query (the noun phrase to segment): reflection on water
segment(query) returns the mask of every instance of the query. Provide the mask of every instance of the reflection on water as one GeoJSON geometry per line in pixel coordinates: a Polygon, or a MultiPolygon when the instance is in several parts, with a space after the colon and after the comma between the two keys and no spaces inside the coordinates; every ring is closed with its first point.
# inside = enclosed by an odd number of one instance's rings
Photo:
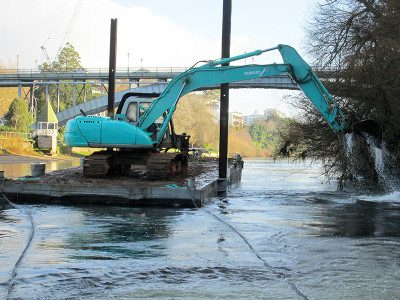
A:
{"type": "MultiPolygon", "coordinates": [[[[171,298],[302,299],[290,286],[291,283],[310,299],[394,299],[398,297],[398,285],[400,270],[400,238],[398,228],[400,220],[400,202],[392,197],[390,201],[382,195],[366,194],[362,191],[337,191],[335,184],[322,184],[323,178],[319,176],[321,170],[318,166],[257,160],[246,160],[242,185],[229,191],[228,197],[215,200],[214,204],[202,209],[171,209],[100,207],[22,206],[32,213],[36,227],[33,243],[17,273],[11,297],[20,298],[92,298],[171,298]],[[254,249],[268,264],[263,264],[248,247],[240,236],[206,211],[211,211],[231,225],[247,239],[254,249]]],[[[0,298],[6,295],[9,279],[14,265],[25,245],[30,223],[22,212],[3,204],[0,208],[0,298]]]]}
{"type": "MultiPolygon", "coordinates": [[[[34,162],[29,161],[27,162],[15,162],[12,161],[8,162],[0,162],[0,170],[5,171],[5,177],[16,179],[14,178],[22,177],[27,175],[31,175],[30,165],[34,162]]],[[[37,162],[45,163],[46,167],[46,172],[51,172],[55,170],[63,169],[71,167],[79,166],[80,162],[79,160],[55,160],[57,161],[52,160],[53,161],[39,161],[37,162]]]]}

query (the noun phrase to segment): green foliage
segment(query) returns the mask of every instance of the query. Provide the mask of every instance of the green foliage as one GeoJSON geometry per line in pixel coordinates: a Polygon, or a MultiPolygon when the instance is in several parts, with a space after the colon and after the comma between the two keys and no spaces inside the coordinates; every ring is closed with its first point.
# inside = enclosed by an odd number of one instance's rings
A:
{"type": "Polygon", "coordinates": [[[79,54],[75,49],[74,46],[69,43],[67,43],[60,52],[59,57],[58,55],[57,61],[54,62],[52,68],[50,68],[54,71],[75,71],[80,68],[82,68],[81,63],[81,58],[79,54]]]}
{"type": "Polygon", "coordinates": [[[32,115],[28,113],[28,105],[21,99],[17,97],[13,101],[10,105],[8,112],[5,114],[5,118],[7,121],[7,126],[13,129],[13,131],[20,132],[24,132],[29,133],[29,126],[33,123],[33,119],[32,115]]]}
{"type": "Polygon", "coordinates": [[[203,147],[206,148],[207,151],[210,152],[216,152],[217,150],[217,149],[214,144],[209,143],[211,144],[204,143],[206,144],[203,144],[203,147]]]}
{"type": "Polygon", "coordinates": [[[0,126],[0,131],[9,132],[14,132],[14,129],[11,127],[7,125],[4,125],[0,126]]]}
{"type": "MultiPolygon", "coordinates": [[[[56,61],[51,65],[45,64],[42,69],[43,72],[76,72],[83,68],[81,64],[81,59],[79,54],[71,44],[67,43],[65,47],[61,51],[56,61]]],[[[73,104],[73,92],[74,86],[67,81],[64,80],[65,84],[51,85],[48,88],[48,94],[52,105],[55,110],[57,109],[57,94],[59,94],[59,110],[61,111],[72,106],[73,104]]],[[[91,84],[86,84],[86,91],[83,84],[75,84],[75,93],[76,105],[84,102],[85,97],[87,101],[93,99],[91,84]]],[[[46,86],[41,84],[35,92],[35,96],[37,99],[37,110],[39,114],[46,103],[46,86]]]]}
{"type": "Polygon", "coordinates": [[[267,126],[265,122],[258,122],[260,123],[253,124],[249,127],[249,131],[252,139],[255,144],[258,148],[265,148],[265,143],[268,136],[268,130],[267,126]]]}
{"type": "Polygon", "coordinates": [[[284,126],[285,120],[278,116],[274,116],[265,121],[261,121],[251,125],[249,128],[249,132],[253,142],[258,149],[268,149],[271,153],[274,152],[279,145],[279,138],[281,130],[284,126]]]}

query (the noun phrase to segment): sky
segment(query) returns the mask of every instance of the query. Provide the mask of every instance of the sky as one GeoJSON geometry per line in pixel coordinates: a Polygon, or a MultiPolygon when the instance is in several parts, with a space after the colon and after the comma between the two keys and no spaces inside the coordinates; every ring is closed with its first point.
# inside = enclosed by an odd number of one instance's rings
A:
{"type": "MultiPolygon", "coordinates": [[[[69,35],[68,41],[75,47],[82,59],[82,65],[86,68],[107,68],[109,59],[110,25],[111,18],[118,18],[117,39],[117,67],[165,67],[189,67],[200,60],[218,59],[221,55],[222,17],[223,0],[84,0],[69,35]]],[[[61,45],[73,16],[78,0],[0,0],[0,9],[3,13],[0,19],[1,32],[0,62],[5,66],[16,67],[18,58],[18,67],[32,69],[44,62],[41,46],[45,47],[50,58],[54,59],[61,45]]],[[[307,54],[303,52],[305,31],[315,0],[232,0],[231,56],[284,44],[292,45],[307,61],[307,54]]],[[[238,111],[245,114],[262,113],[265,108],[277,108],[290,115],[292,108],[280,98],[293,92],[277,90],[256,90],[244,89],[230,91],[230,111],[238,111]]],[[[268,63],[281,62],[279,53],[268,53],[254,59],[254,63],[268,63]]]]}

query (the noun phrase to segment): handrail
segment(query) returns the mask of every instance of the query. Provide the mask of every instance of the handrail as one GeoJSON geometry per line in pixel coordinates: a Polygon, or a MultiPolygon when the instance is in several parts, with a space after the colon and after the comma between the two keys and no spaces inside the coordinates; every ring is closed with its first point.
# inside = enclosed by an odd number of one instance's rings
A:
{"type": "MultiPolygon", "coordinates": [[[[0,69],[0,75],[28,75],[51,74],[104,74],[108,74],[109,69],[105,67],[103,68],[86,68],[74,69],[56,70],[50,70],[24,69],[20,69],[10,68],[0,69]]],[[[120,67],[115,71],[118,73],[137,74],[156,73],[180,73],[184,72],[187,68],[183,67],[145,67],[147,68],[134,67],[124,68],[120,67]]]]}
{"type": "Polygon", "coordinates": [[[13,132],[1,131],[0,132],[0,137],[14,137],[19,138],[28,139],[30,138],[30,134],[28,133],[13,132]]]}
{"type": "MultiPolygon", "coordinates": [[[[91,68],[69,69],[55,71],[53,70],[22,69],[8,68],[0,69],[0,75],[31,75],[54,74],[108,74],[109,70],[106,66],[101,68],[91,68]]],[[[116,69],[117,73],[129,74],[136,75],[150,73],[165,73],[170,74],[181,73],[189,69],[185,67],[144,67],[146,68],[132,67],[127,68],[125,67],[120,67],[116,69]]],[[[342,68],[332,67],[325,67],[315,66],[311,68],[317,72],[340,72],[342,68]]]]}

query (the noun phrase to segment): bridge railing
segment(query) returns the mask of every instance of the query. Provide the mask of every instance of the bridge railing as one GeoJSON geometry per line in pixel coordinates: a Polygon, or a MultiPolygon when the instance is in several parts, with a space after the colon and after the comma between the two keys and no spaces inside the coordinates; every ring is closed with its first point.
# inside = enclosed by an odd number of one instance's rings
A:
{"type": "Polygon", "coordinates": [[[29,139],[30,138],[30,134],[29,133],[25,133],[13,132],[0,131],[0,137],[5,137],[25,139],[29,139]]]}
{"type": "MultiPolygon", "coordinates": [[[[63,70],[48,70],[44,69],[40,70],[36,69],[20,69],[10,68],[0,69],[0,75],[14,74],[12,75],[19,74],[23,75],[28,74],[36,75],[34,74],[47,74],[51,73],[58,74],[69,74],[73,73],[78,74],[108,74],[109,69],[105,67],[106,68],[83,68],[75,69],[67,68],[63,70]]],[[[132,67],[126,68],[122,67],[115,69],[117,73],[141,74],[142,73],[181,73],[188,69],[184,67],[145,67],[147,68],[139,67],[132,67]]]]}
{"type": "MultiPolygon", "coordinates": [[[[0,74],[2,75],[11,74],[15,75],[16,74],[47,74],[51,73],[58,74],[72,74],[70,73],[79,74],[108,74],[109,70],[106,66],[103,68],[82,68],[76,69],[68,68],[61,70],[48,70],[44,69],[40,70],[36,69],[24,69],[8,68],[0,69],[0,74]]],[[[124,67],[120,67],[116,69],[116,73],[139,73],[137,74],[144,73],[181,73],[187,70],[187,67],[124,67]]],[[[322,68],[314,65],[313,70],[317,72],[338,72],[342,70],[340,68],[330,67],[329,68],[325,67],[322,68]]]]}

